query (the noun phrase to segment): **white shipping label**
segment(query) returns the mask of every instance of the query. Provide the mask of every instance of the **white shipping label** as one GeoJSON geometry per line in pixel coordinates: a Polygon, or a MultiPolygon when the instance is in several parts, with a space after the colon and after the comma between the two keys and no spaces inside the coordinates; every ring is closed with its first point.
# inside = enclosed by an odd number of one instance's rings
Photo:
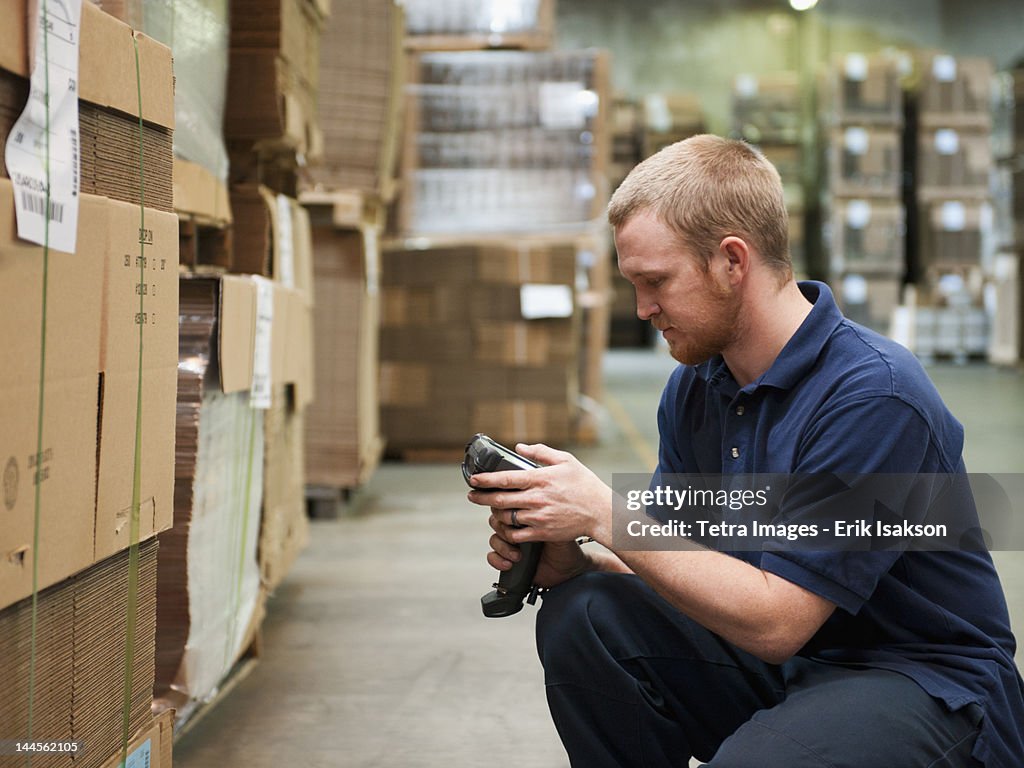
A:
{"type": "Polygon", "coordinates": [[[852,200],[847,203],[846,217],[847,225],[852,229],[864,229],[869,225],[871,217],[871,205],[869,201],[865,200],[852,200]]]}
{"type": "Polygon", "coordinates": [[[955,130],[949,129],[941,129],[936,131],[934,139],[934,145],[937,152],[943,155],[954,155],[958,153],[959,149],[959,135],[955,130]]]}
{"type": "Polygon", "coordinates": [[[861,156],[867,153],[869,146],[869,135],[866,129],[859,127],[848,127],[844,133],[844,147],[850,154],[861,156]]]}
{"type": "Polygon", "coordinates": [[[37,27],[35,39],[35,54],[28,103],[10,132],[5,148],[5,163],[15,188],[15,201],[18,235],[22,239],[73,254],[76,244],[79,192],[78,54],[81,0],[41,0],[37,27]]]}
{"type": "Polygon", "coordinates": [[[277,241],[279,274],[274,276],[288,288],[295,288],[294,265],[294,250],[292,212],[290,201],[287,196],[280,194],[276,196],[277,222],[277,241]]]}
{"type": "Polygon", "coordinates": [[[866,80],[868,75],[868,60],[865,55],[857,53],[846,55],[844,63],[845,78],[850,81],[857,82],[862,82],[866,80]]]}
{"type": "Polygon", "coordinates": [[[273,284],[264,278],[253,276],[256,287],[256,316],[253,355],[253,364],[249,406],[253,408],[268,410],[271,406],[271,397],[272,393],[271,376],[273,313],[273,284]]]}
{"type": "Polygon", "coordinates": [[[935,79],[940,82],[952,82],[956,80],[957,74],[957,63],[955,57],[948,55],[937,55],[933,58],[932,67],[932,73],[935,79]]]}
{"type": "Polygon", "coordinates": [[[567,285],[533,284],[526,284],[521,287],[520,296],[521,314],[524,319],[559,318],[571,317],[573,313],[573,297],[572,288],[567,285]]]}
{"type": "Polygon", "coordinates": [[[944,231],[963,231],[966,225],[966,212],[963,203],[956,201],[947,201],[942,204],[940,212],[940,218],[944,231]]]}
{"type": "Polygon", "coordinates": [[[586,90],[582,82],[566,82],[551,81],[539,83],[539,116],[542,127],[550,129],[581,129],[585,126],[587,117],[596,112],[595,105],[597,97],[594,92],[586,90]]]}

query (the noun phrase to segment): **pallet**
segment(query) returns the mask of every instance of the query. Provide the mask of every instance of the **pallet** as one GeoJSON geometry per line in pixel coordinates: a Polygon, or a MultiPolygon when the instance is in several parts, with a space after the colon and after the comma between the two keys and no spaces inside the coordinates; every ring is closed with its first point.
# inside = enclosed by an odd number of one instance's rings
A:
{"type": "Polygon", "coordinates": [[[321,485],[307,485],[305,489],[308,516],[314,520],[335,520],[354,515],[358,512],[365,500],[362,487],[341,487],[321,485]]]}
{"type": "MultiPolygon", "coordinates": [[[[256,666],[263,653],[263,641],[262,628],[258,628],[254,632],[249,645],[219,685],[216,694],[208,701],[201,703],[191,703],[181,708],[179,715],[185,718],[174,725],[174,742],[177,742],[196,727],[203,719],[227,698],[242,681],[248,677],[256,666]],[[195,707],[189,711],[189,706],[195,707]]],[[[159,706],[154,702],[154,711],[159,706]]]]}

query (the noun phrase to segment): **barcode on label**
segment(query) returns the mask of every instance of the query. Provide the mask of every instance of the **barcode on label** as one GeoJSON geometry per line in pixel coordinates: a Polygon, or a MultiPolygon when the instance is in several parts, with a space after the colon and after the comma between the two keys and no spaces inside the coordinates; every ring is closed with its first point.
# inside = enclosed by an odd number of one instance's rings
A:
{"type": "Polygon", "coordinates": [[[45,196],[35,194],[22,190],[22,203],[25,210],[40,216],[46,215],[52,221],[59,223],[62,221],[63,215],[64,204],[52,200],[48,200],[45,196]]]}

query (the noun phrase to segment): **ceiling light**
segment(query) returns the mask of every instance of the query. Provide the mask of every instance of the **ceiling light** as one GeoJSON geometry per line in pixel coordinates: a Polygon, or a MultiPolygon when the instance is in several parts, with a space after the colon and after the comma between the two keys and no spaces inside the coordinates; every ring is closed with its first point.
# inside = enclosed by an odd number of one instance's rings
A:
{"type": "Polygon", "coordinates": [[[801,11],[809,10],[817,5],[818,0],[789,0],[789,3],[794,10],[801,11]]]}

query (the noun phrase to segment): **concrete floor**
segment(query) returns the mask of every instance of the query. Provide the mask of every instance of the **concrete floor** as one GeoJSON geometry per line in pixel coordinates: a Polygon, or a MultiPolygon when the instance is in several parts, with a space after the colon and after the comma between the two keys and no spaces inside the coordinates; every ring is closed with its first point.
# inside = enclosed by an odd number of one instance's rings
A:
{"type": "MultiPolygon", "coordinates": [[[[264,656],[254,670],[174,747],[176,768],[278,768],[284,765],[366,768],[509,765],[525,768],[566,768],[568,761],[548,717],[540,669],[533,646],[533,607],[505,620],[483,620],[478,600],[495,578],[484,559],[489,531],[484,510],[467,503],[458,466],[385,464],[363,491],[350,516],[337,521],[314,523],[311,544],[270,603],[265,624],[264,656]]],[[[967,428],[966,460],[972,472],[1024,472],[1024,375],[980,367],[935,367],[930,372],[947,402],[967,428]]],[[[656,446],[655,408],[663,381],[674,363],[661,351],[615,351],[607,356],[608,413],[601,447],[577,451],[579,457],[609,481],[612,472],[646,471],[656,446]]],[[[1017,635],[1024,640],[1024,552],[1003,553],[995,555],[1009,597],[1017,635]]]]}

